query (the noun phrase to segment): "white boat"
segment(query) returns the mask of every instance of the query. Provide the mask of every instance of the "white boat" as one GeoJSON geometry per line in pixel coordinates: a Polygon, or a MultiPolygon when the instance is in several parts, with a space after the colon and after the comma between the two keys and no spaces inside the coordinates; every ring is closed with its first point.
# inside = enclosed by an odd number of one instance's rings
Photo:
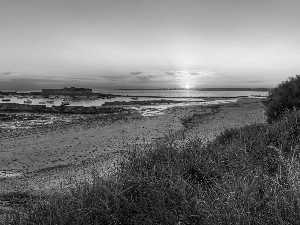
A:
{"type": "Polygon", "coordinates": [[[28,99],[25,101],[23,102],[25,103],[32,103],[32,101],[28,99]]]}

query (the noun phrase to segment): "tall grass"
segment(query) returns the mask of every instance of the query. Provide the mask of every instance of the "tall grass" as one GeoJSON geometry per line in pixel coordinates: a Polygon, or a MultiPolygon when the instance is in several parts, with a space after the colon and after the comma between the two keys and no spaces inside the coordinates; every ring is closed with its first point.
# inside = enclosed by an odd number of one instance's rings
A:
{"type": "Polygon", "coordinates": [[[203,143],[199,138],[185,142],[176,136],[170,135],[163,140],[135,148],[127,153],[119,164],[115,175],[104,179],[95,173],[91,182],[80,182],[70,189],[68,194],[58,194],[32,204],[21,210],[17,210],[8,214],[5,224],[120,224],[288,224],[300,224],[300,147],[300,112],[292,112],[284,115],[281,120],[270,125],[264,124],[254,124],[238,129],[226,130],[213,141],[203,143]]]}

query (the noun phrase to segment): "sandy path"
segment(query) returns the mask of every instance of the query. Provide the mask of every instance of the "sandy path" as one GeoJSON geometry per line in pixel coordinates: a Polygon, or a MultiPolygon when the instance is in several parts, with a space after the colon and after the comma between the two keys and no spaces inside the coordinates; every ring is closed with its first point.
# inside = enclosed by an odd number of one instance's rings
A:
{"type": "Polygon", "coordinates": [[[266,116],[264,115],[265,109],[260,99],[241,99],[237,101],[239,102],[233,104],[223,105],[218,109],[218,113],[213,114],[200,119],[195,119],[191,126],[186,132],[186,136],[190,138],[194,138],[196,136],[205,139],[211,140],[218,134],[227,129],[233,128],[237,128],[255,123],[266,123],[266,116]]]}

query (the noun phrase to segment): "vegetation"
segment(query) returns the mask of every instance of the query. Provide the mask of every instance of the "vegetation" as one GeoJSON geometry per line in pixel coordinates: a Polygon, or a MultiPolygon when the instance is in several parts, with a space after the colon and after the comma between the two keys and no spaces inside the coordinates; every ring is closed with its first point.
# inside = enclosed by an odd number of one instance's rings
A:
{"type": "Polygon", "coordinates": [[[269,124],[270,123],[274,121],[280,117],[286,110],[292,110],[295,108],[299,109],[300,107],[300,75],[296,75],[296,77],[291,77],[286,81],[285,81],[280,84],[274,89],[270,91],[266,101],[264,103],[267,109],[266,108],[266,113],[268,120],[269,124]]]}
{"type": "Polygon", "coordinates": [[[137,147],[122,160],[115,176],[103,179],[95,173],[92,182],[83,182],[70,189],[68,194],[58,194],[27,205],[24,209],[9,213],[4,224],[123,224],[251,224],[300,224],[300,148],[300,111],[287,112],[275,122],[271,124],[255,124],[238,129],[231,129],[224,132],[213,141],[205,143],[198,139],[186,142],[176,137],[169,136],[165,140],[143,146],[142,150],[137,147]]]}
{"type": "MultiPolygon", "coordinates": [[[[128,152],[120,162],[114,174],[109,177],[103,178],[95,172],[92,181],[77,183],[65,193],[58,193],[52,196],[43,196],[38,200],[32,196],[30,202],[7,213],[3,224],[31,224],[51,225],[56,224],[106,224],[110,225],[135,224],[171,224],[179,225],[204,224],[300,224],[300,111],[295,110],[300,107],[300,75],[294,78],[290,78],[271,91],[268,97],[264,102],[269,124],[254,124],[237,129],[229,129],[217,136],[215,140],[204,143],[200,138],[186,141],[184,135],[180,137],[169,134],[164,140],[138,147],[128,152]]],[[[18,193],[19,197],[23,199],[31,198],[26,194],[18,193]]]]}

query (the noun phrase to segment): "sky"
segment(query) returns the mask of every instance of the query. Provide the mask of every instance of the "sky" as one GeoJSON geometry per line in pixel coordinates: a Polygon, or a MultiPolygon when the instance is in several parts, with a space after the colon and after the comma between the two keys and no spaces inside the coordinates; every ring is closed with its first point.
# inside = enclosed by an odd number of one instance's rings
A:
{"type": "Polygon", "coordinates": [[[125,0],[0,0],[0,90],[15,89],[34,89],[71,87],[71,86],[109,89],[120,88],[182,88],[255,87],[274,87],[283,81],[300,73],[300,0],[125,0]]]}

